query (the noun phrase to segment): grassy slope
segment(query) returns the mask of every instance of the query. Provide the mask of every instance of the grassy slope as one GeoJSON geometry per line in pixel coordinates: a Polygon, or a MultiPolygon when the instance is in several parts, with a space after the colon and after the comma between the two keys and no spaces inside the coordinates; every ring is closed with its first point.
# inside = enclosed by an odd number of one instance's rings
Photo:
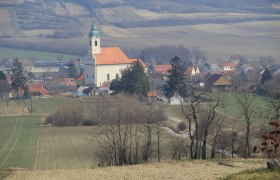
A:
{"type": "Polygon", "coordinates": [[[238,180],[243,179],[264,180],[273,180],[280,179],[280,171],[273,171],[265,169],[258,169],[260,170],[256,170],[246,171],[231,175],[224,178],[226,180],[238,180]]]}
{"type": "MultiPolygon", "coordinates": [[[[228,112],[226,113],[230,116],[227,118],[232,118],[237,119],[241,118],[240,115],[240,108],[238,104],[234,94],[232,93],[221,93],[220,95],[223,99],[227,108],[228,108],[228,112]]],[[[170,116],[176,117],[176,118],[184,120],[185,118],[181,110],[181,106],[180,105],[177,105],[173,106],[166,106],[165,109],[166,114],[170,116]]],[[[262,96],[256,95],[254,95],[255,99],[253,103],[253,106],[256,111],[257,113],[258,111],[258,109],[262,109],[267,106],[266,98],[262,96]]],[[[222,113],[225,111],[223,110],[219,110],[220,113],[222,113]]],[[[210,95],[206,95],[210,97],[211,97],[211,93],[210,95]]]]}
{"type": "MultiPolygon", "coordinates": [[[[66,104],[70,104],[76,99],[74,99],[70,97],[53,97],[51,98],[34,98],[32,99],[32,103],[34,114],[49,114],[53,113],[60,107],[66,104]]],[[[31,103],[30,99],[26,99],[28,100],[23,100],[22,103],[26,103],[29,107],[31,103]]]]}
{"type": "MultiPolygon", "coordinates": [[[[240,116],[240,106],[237,102],[235,95],[232,93],[222,93],[221,95],[225,102],[227,107],[229,108],[229,115],[233,116],[234,117],[239,118],[240,116]]],[[[256,95],[252,95],[252,98],[254,98],[253,105],[254,109],[257,111],[258,109],[262,109],[267,106],[266,98],[262,96],[256,95]]]]}
{"type": "Polygon", "coordinates": [[[38,51],[22,50],[18,49],[6,48],[0,47],[0,58],[5,58],[3,57],[12,58],[18,58],[21,60],[36,60],[41,61],[39,60],[46,61],[52,61],[56,60],[57,61],[59,56],[63,57],[62,58],[62,60],[69,60],[74,59],[79,57],[77,56],[64,54],[54,53],[44,52],[38,51]]]}
{"type": "MultiPolygon", "coordinates": [[[[63,97],[55,97],[53,98],[33,98],[32,100],[33,114],[41,114],[45,115],[46,114],[50,114],[56,111],[57,109],[65,104],[73,102],[74,100],[73,98],[63,97]]],[[[31,99],[26,99],[28,100],[13,100],[9,101],[9,106],[6,105],[6,102],[0,102],[0,114],[4,115],[28,115],[29,113],[27,108],[30,108],[31,104],[31,99]]]]}

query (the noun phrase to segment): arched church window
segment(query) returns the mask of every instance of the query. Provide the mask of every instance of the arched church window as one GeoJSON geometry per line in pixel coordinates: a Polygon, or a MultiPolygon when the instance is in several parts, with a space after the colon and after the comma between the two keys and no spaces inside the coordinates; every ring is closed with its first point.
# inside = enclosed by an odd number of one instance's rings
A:
{"type": "Polygon", "coordinates": [[[88,74],[87,77],[88,79],[88,74]]]}
{"type": "Polygon", "coordinates": [[[117,81],[119,78],[119,74],[117,72],[116,77],[117,81]]]}
{"type": "Polygon", "coordinates": [[[92,41],[91,42],[90,40],[89,45],[92,46],[92,41]]]}
{"type": "Polygon", "coordinates": [[[98,46],[98,43],[96,39],[95,42],[95,46],[98,46]]]}
{"type": "Polygon", "coordinates": [[[110,74],[107,74],[107,81],[110,81],[110,74]]]}

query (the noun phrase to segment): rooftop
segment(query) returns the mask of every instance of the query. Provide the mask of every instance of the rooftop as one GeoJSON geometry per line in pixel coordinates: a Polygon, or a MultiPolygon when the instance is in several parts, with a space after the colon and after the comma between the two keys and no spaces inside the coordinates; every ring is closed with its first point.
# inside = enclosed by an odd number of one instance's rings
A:
{"type": "Polygon", "coordinates": [[[101,53],[95,55],[96,63],[98,65],[105,65],[122,64],[131,64],[133,61],[127,57],[123,51],[118,47],[104,47],[106,48],[101,48],[101,53]]]}

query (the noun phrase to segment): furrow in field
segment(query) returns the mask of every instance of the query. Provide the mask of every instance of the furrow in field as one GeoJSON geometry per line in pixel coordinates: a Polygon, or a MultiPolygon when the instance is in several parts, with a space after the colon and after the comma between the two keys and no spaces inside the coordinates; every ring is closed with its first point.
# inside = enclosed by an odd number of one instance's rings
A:
{"type": "MultiPolygon", "coordinates": [[[[79,168],[83,168],[83,167],[82,163],[80,159],[79,152],[78,152],[76,147],[72,141],[70,136],[68,135],[67,134],[67,139],[69,143],[72,148],[70,149],[74,152],[72,153],[77,155],[74,157],[78,160],[74,161],[77,162],[79,164],[79,168]]],[[[71,158],[70,155],[69,158],[71,158]]],[[[72,163],[71,164],[72,166],[72,163]]]]}
{"type": "Polygon", "coordinates": [[[39,133],[37,141],[36,156],[35,162],[34,163],[33,170],[37,169],[40,170],[40,160],[41,146],[40,148],[41,144],[40,146],[41,138],[41,133],[39,129],[39,133]]]}
{"type": "Polygon", "coordinates": [[[5,144],[3,149],[1,150],[0,155],[0,159],[2,155],[5,151],[6,151],[9,145],[11,144],[12,140],[14,137],[16,133],[16,131],[18,124],[19,120],[17,119],[13,128],[12,134],[11,135],[9,139],[6,144],[5,144]]]}
{"type": "Polygon", "coordinates": [[[21,123],[19,128],[19,132],[10,150],[3,162],[0,164],[0,167],[4,167],[3,166],[9,157],[11,153],[14,149],[15,146],[19,139],[21,133],[23,122],[25,120],[21,119],[21,123]]]}
{"type": "MultiPolygon", "coordinates": [[[[63,169],[64,165],[63,167],[63,152],[59,150],[57,151],[58,153],[60,166],[59,169],[63,169]]],[[[59,143],[60,145],[62,142],[60,140],[62,136],[63,138],[63,130],[61,129],[59,129],[57,138],[56,141],[58,142],[56,142],[59,147],[59,143]]],[[[63,144],[67,143],[64,141],[63,141],[63,144]]]]}
{"type": "MultiPolygon", "coordinates": [[[[67,150],[68,151],[64,151],[63,156],[64,161],[66,166],[66,168],[73,169],[73,164],[71,163],[71,159],[74,157],[71,157],[70,152],[71,151],[68,150],[72,149],[72,147],[67,150]]],[[[68,135],[63,131],[62,137],[63,139],[63,143],[64,141],[65,145],[68,145],[69,143],[68,135]]]]}

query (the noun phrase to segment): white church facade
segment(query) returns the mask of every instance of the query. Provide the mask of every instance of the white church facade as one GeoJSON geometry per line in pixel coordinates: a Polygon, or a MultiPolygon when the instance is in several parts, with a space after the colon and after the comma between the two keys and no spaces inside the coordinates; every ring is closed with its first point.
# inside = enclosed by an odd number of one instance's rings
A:
{"type": "MultiPolygon", "coordinates": [[[[121,71],[131,65],[137,59],[132,59],[128,58],[124,52],[118,47],[101,47],[101,38],[99,33],[94,23],[90,31],[88,36],[89,42],[88,54],[86,58],[81,62],[84,66],[85,81],[85,85],[90,86],[94,86],[99,87],[103,84],[111,81],[117,78],[121,78],[121,71]]],[[[141,62],[145,67],[145,65],[141,60],[141,62]]]]}

